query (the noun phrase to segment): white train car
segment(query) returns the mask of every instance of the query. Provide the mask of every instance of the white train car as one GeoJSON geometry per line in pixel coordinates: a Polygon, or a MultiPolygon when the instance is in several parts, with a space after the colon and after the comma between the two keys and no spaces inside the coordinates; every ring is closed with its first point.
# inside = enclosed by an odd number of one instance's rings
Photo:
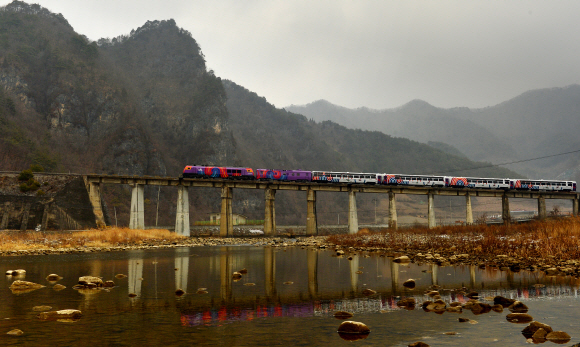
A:
{"type": "Polygon", "coordinates": [[[342,172],[335,172],[313,171],[312,174],[312,182],[331,183],[336,183],[359,184],[377,184],[377,174],[373,173],[364,173],[342,172]]]}
{"type": "Polygon", "coordinates": [[[418,175],[392,174],[377,174],[377,183],[385,185],[405,185],[416,186],[445,187],[445,176],[418,175]]]}
{"type": "Polygon", "coordinates": [[[510,179],[506,178],[488,178],[466,177],[445,177],[445,185],[448,187],[460,188],[483,189],[501,189],[505,190],[510,189],[510,179]]]}
{"type": "Polygon", "coordinates": [[[545,180],[511,179],[510,182],[510,189],[521,190],[548,191],[563,191],[576,192],[576,181],[567,181],[545,180]]]}

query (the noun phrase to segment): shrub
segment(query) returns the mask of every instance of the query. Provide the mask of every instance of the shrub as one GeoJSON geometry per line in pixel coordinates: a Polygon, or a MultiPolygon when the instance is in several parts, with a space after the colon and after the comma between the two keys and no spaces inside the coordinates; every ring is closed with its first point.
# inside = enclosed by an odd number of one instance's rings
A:
{"type": "Polygon", "coordinates": [[[46,194],[42,189],[39,189],[36,194],[38,196],[42,196],[46,194]]]}
{"type": "Polygon", "coordinates": [[[35,172],[44,172],[44,170],[45,170],[43,166],[38,164],[31,164],[30,167],[30,171],[35,172]]]}
{"type": "Polygon", "coordinates": [[[25,170],[21,171],[18,177],[18,180],[23,181],[28,181],[31,179],[33,179],[33,172],[30,170],[25,170]]]}

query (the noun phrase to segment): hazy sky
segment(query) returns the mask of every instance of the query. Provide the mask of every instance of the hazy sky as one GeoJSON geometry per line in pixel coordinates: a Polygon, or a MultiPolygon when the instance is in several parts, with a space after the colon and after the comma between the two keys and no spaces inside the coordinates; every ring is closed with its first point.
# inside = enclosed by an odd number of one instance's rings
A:
{"type": "MultiPolygon", "coordinates": [[[[205,55],[208,69],[213,69],[218,76],[231,80],[262,96],[278,107],[305,104],[320,99],[351,108],[361,107],[380,108],[398,107],[413,99],[421,99],[439,107],[484,107],[500,103],[531,89],[562,87],[580,82],[580,1],[534,0],[519,1],[461,0],[454,1],[430,0],[413,1],[315,0],[162,0],[40,0],[35,2],[56,13],[62,13],[76,31],[94,40],[126,34],[150,20],[175,19],[177,25],[191,32],[205,55]]],[[[2,7],[10,1],[0,0],[2,7]]]]}

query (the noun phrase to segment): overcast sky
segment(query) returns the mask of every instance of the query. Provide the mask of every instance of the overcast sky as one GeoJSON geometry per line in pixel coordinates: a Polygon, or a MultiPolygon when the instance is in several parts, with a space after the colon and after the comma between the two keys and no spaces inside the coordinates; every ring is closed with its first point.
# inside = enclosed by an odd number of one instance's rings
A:
{"type": "MultiPolygon", "coordinates": [[[[191,32],[205,54],[208,69],[213,69],[218,77],[231,80],[264,97],[277,107],[306,104],[321,99],[349,108],[366,107],[381,109],[400,106],[414,99],[421,99],[439,107],[484,107],[500,103],[531,89],[562,87],[580,82],[580,1],[532,0],[521,1],[431,0],[412,1],[316,0],[210,0],[40,0],[35,2],[56,13],[62,13],[76,31],[92,40],[126,34],[150,20],[175,19],[177,25],[191,32]]],[[[11,1],[0,0],[2,6],[11,1]]]]}

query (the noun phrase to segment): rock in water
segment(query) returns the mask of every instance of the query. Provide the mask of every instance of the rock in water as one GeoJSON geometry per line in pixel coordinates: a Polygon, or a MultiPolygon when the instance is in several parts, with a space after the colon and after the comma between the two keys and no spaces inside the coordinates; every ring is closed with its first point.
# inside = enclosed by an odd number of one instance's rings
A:
{"type": "Polygon", "coordinates": [[[376,294],[376,291],[366,288],[368,289],[363,290],[362,294],[366,296],[368,296],[376,294]]]}
{"type": "Polygon", "coordinates": [[[352,321],[345,321],[340,324],[338,331],[339,333],[348,334],[369,334],[370,330],[366,324],[360,322],[352,321]]]}
{"type": "Polygon", "coordinates": [[[548,333],[545,338],[550,341],[552,342],[559,343],[567,343],[571,339],[570,335],[565,332],[561,331],[554,331],[549,333],[548,333]]]}
{"type": "Polygon", "coordinates": [[[535,321],[532,321],[527,327],[522,330],[522,334],[527,338],[528,338],[532,337],[535,332],[541,328],[547,332],[548,333],[552,332],[553,330],[549,325],[535,321]]]}
{"type": "Polygon", "coordinates": [[[73,319],[79,319],[82,317],[82,313],[80,310],[70,309],[66,309],[64,310],[42,312],[37,316],[39,319],[46,320],[73,319]]]}
{"type": "Polygon", "coordinates": [[[533,317],[530,315],[526,313],[511,313],[506,316],[506,318],[509,322],[516,323],[528,323],[533,321],[533,317]]]}
{"type": "Polygon", "coordinates": [[[431,346],[423,342],[419,341],[420,342],[416,342],[408,345],[408,347],[429,347],[431,346]]]}
{"type": "Polygon", "coordinates": [[[16,336],[20,336],[24,334],[22,330],[18,329],[12,329],[14,330],[10,330],[7,334],[8,335],[16,336]]]}
{"type": "Polygon", "coordinates": [[[403,283],[403,286],[407,288],[415,288],[416,284],[414,279],[409,279],[403,283]]]}
{"type": "Polygon", "coordinates": [[[102,287],[103,285],[103,281],[100,277],[90,276],[81,276],[83,277],[79,277],[78,284],[82,285],[86,287],[102,287]]]}
{"type": "Polygon", "coordinates": [[[62,277],[56,274],[49,274],[46,278],[47,281],[57,281],[61,279],[62,279],[62,277]]]}
{"type": "Polygon", "coordinates": [[[20,280],[16,280],[11,284],[10,288],[13,294],[22,294],[34,291],[35,290],[45,287],[45,286],[36,283],[25,281],[20,280]]]}
{"type": "Polygon", "coordinates": [[[392,261],[394,262],[399,263],[406,263],[410,262],[410,258],[407,256],[401,256],[396,258],[392,261]]]}
{"type": "Polygon", "coordinates": [[[338,311],[334,313],[334,317],[338,319],[345,319],[350,318],[354,315],[352,313],[344,311],[338,311]]]}

